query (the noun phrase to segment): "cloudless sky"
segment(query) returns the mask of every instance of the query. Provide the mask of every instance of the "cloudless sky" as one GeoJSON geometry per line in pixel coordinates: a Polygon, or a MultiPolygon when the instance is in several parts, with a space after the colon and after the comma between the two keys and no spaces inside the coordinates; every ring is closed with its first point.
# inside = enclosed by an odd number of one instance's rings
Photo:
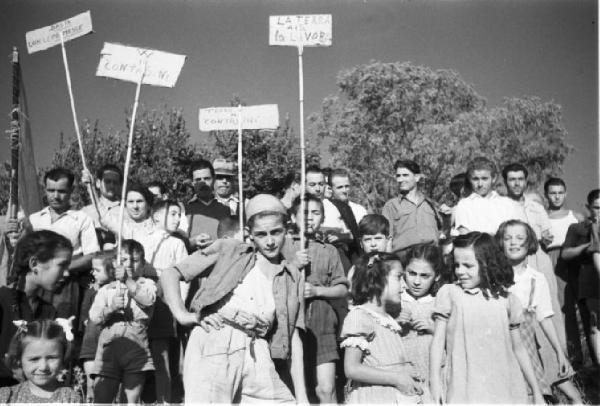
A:
{"type": "MultiPolygon", "coordinates": [[[[340,70],[377,60],[386,62],[409,61],[435,69],[455,69],[491,106],[500,105],[504,97],[538,96],[545,101],[552,100],[561,105],[569,142],[577,149],[568,159],[564,168],[572,206],[582,211],[580,204],[589,190],[598,186],[598,112],[597,3],[593,0],[475,0],[468,1],[427,0],[112,0],[0,0],[0,54],[9,56],[13,45],[19,46],[38,167],[48,166],[62,130],[67,138],[74,135],[60,46],[29,55],[26,50],[25,33],[90,10],[95,33],[66,43],[78,115],[80,119],[99,120],[103,130],[125,129],[125,110],[132,106],[135,84],[94,76],[103,42],[114,42],[184,54],[188,57],[175,89],[142,86],[141,101],[147,108],[159,108],[164,104],[182,108],[194,143],[207,136],[198,129],[198,108],[228,105],[233,94],[237,94],[249,104],[278,103],[282,119],[288,111],[294,127],[298,130],[297,75],[297,54],[294,47],[268,47],[268,16],[280,14],[308,14],[329,13],[333,15],[333,46],[329,48],[306,48],[304,55],[305,92],[305,114],[317,112],[324,97],[336,93],[336,76],[340,70]]],[[[11,102],[11,67],[7,57],[0,66],[0,112],[4,112],[0,126],[9,129],[11,102]]],[[[0,162],[9,159],[8,139],[0,137],[0,162]]]]}

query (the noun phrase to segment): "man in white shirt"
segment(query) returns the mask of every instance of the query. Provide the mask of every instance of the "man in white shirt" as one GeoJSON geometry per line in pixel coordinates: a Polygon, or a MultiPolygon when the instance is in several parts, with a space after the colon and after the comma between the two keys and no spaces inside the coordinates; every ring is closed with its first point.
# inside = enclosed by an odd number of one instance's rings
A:
{"type": "Polygon", "coordinates": [[[454,228],[462,235],[472,231],[486,232],[494,236],[502,222],[512,219],[524,219],[515,202],[508,198],[500,195],[492,189],[497,177],[496,167],[492,161],[484,157],[477,157],[467,166],[467,178],[472,188],[472,193],[459,201],[455,208],[454,228]]]}
{"type": "Polygon", "coordinates": [[[332,198],[323,200],[325,217],[322,226],[325,227],[340,228],[345,231],[349,232],[349,228],[342,217],[337,207],[332,202],[333,199],[347,204],[351,209],[357,225],[368,212],[362,205],[349,200],[350,188],[349,174],[346,170],[340,169],[334,169],[329,178],[333,193],[332,198]]]}
{"type": "Polygon", "coordinates": [[[215,172],[214,191],[216,200],[230,209],[232,215],[236,215],[238,208],[239,202],[238,198],[234,195],[233,185],[236,174],[236,165],[231,161],[219,158],[214,160],[213,167],[215,172]]]}

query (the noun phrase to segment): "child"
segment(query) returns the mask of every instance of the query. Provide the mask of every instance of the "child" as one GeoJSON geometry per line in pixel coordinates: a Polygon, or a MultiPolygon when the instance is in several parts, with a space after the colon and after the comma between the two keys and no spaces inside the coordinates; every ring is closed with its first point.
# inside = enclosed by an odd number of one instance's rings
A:
{"type": "Polygon", "coordinates": [[[436,293],[443,282],[442,276],[444,268],[443,256],[439,247],[431,244],[419,244],[406,251],[401,257],[402,262],[405,272],[406,289],[402,295],[401,312],[398,321],[403,329],[403,339],[406,351],[410,358],[415,364],[426,385],[429,383],[429,351],[432,339],[433,329],[433,307],[436,293]]]}
{"type": "Polygon", "coordinates": [[[63,366],[67,365],[70,349],[63,327],[54,321],[45,319],[30,322],[20,326],[11,341],[6,358],[6,363],[8,367],[22,375],[23,381],[15,386],[0,388],[0,403],[4,404],[19,403],[81,403],[81,397],[73,388],[62,386],[58,378],[63,366]]]}
{"type": "MultiPolygon", "coordinates": [[[[360,243],[365,255],[374,252],[389,252],[391,247],[390,224],[385,216],[378,214],[367,214],[361,220],[358,225],[360,243]]],[[[348,271],[348,278],[350,285],[350,290],[355,270],[354,266],[348,271]]]]}
{"type": "Polygon", "coordinates": [[[89,320],[102,326],[95,359],[94,369],[97,374],[94,385],[94,401],[98,403],[111,403],[117,393],[120,383],[122,383],[128,403],[135,403],[139,401],[144,382],[144,372],[154,370],[148,343],[147,329],[156,297],[156,284],[150,279],[140,276],[145,265],[143,248],[133,240],[125,240],[122,244],[121,259],[123,263],[115,266],[115,280],[103,286],[99,289],[89,312],[89,320]]]}
{"type": "MultiPolygon", "coordinates": [[[[38,319],[53,319],[56,315],[56,310],[51,303],[42,299],[42,291],[54,291],[67,276],[72,254],[72,245],[65,237],[49,230],[40,230],[25,235],[18,242],[15,248],[12,268],[8,278],[9,286],[0,286],[0,356],[5,355],[11,340],[17,329],[12,321],[19,320],[24,320],[28,322],[38,319]]],[[[11,371],[0,361],[0,387],[9,386],[17,383],[11,371]]]]}
{"type": "Polygon", "coordinates": [[[93,370],[100,332],[101,326],[89,320],[89,311],[98,291],[101,287],[114,280],[114,267],[113,263],[115,258],[114,252],[109,251],[107,252],[97,252],[92,259],[92,269],[93,283],[84,293],[81,309],[80,324],[80,328],[84,333],[79,358],[83,363],[87,386],[86,393],[86,402],[90,403],[93,402],[93,370]]]}
{"type": "Polygon", "coordinates": [[[547,384],[557,384],[558,388],[575,403],[582,403],[581,397],[577,389],[569,379],[574,373],[561,346],[551,318],[554,314],[547,280],[542,273],[537,271],[527,264],[527,256],[537,251],[538,244],[535,232],[527,223],[519,220],[510,220],[501,225],[496,235],[496,239],[513,268],[514,276],[514,285],[508,290],[517,297],[524,310],[524,319],[519,328],[525,346],[529,353],[540,387],[545,395],[552,395],[551,389],[547,384]],[[541,327],[547,341],[535,333],[537,326],[541,327]],[[552,348],[552,352],[548,356],[548,347],[552,348]]]}
{"type": "Polygon", "coordinates": [[[430,355],[430,387],[434,403],[528,403],[526,381],[532,389],[535,402],[542,404],[544,400],[533,371],[532,366],[518,329],[522,319],[522,308],[517,298],[507,291],[513,283],[513,271],[491,235],[478,232],[472,232],[458,237],[454,241],[454,269],[457,280],[456,284],[444,284],[437,293],[434,308],[435,326],[430,355]],[[446,348],[446,359],[445,378],[441,375],[442,357],[446,348]]]}
{"type": "Polygon", "coordinates": [[[352,290],[355,306],[349,313],[343,325],[341,347],[345,349],[344,369],[349,382],[346,403],[421,403],[423,390],[418,382],[418,372],[408,360],[401,336],[401,327],[386,311],[386,306],[391,304],[397,306],[401,305],[401,294],[404,290],[403,269],[399,258],[393,254],[373,252],[360,259],[357,265],[352,290]]]}
{"type": "MultiPolygon", "coordinates": [[[[306,332],[304,344],[305,368],[311,381],[316,375],[316,382],[309,382],[310,389],[316,383],[315,392],[321,403],[336,403],[335,379],[336,363],[339,359],[337,344],[338,325],[342,322],[347,312],[345,299],[348,293],[348,284],[337,249],[332,245],[317,239],[316,235],[323,221],[324,211],[322,200],[314,196],[307,194],[305,199],[307,211],[306,234],[308,241],[308,250],[300,246],[299,236],[288,238],[283,251],[284,257],[291,259],[296,258],[296,266],[305,270],[304,298],[306,302],[306,332]],[[339,302],[332,303],[337,299],[343,299],[339,302]],[[339,309],[340,303],[345,308],[339,309]]],[[[301,198],[297,198],[291,206],[292,220],[299,225],[305,218],[300,212],[301,198]]]]}

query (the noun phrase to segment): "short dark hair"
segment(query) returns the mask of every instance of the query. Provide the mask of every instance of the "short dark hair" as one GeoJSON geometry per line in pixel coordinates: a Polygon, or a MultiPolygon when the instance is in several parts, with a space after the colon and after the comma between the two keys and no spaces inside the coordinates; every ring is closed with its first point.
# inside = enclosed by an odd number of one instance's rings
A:
{"type": "Polygon", "coordinates": [[[324,172],[319,166],[315,165],[309,165],[306,169],[306,174],[311,173],[320,173],[324,175],[324,172]]]}
{"type": "Polygon", "coordinates": [[[376,298],[378,305],[381,305],[381,296],[387,284],[387,277],[392,267],[392,263],[396,262],[402,265],[400,259],[397,255],[389,253],[373,252],[361,257],[356,265],[351,284],[352,288],[351,293],[354,304],[359,305],[370,301],[371,299],[376,298]]]}
{"type": "Polygon", "coordinates": [[[451,278],[449,277],[444,260],[444,257],[441,248],[435,244],[429,243],[421,243],[410,247],[410,249],[402,250],[398,255],[405,270],[413,260],[421,260],[427,262],[433,270],[436,277],[439,276],[438,280],[433,284],[429,293],[434,296],[442,285],[449,282],[451,278]]]}
{"type": "Polygon", "coordinates": [[[301,182],[301,176],[299,172],[289,172],[284,178],[282,182],[282,189],[285,190],[289,188],[295,183],[300,184],[301,182]]]}
{"type": "Polygon", "coordinates": [[[454,239],[453,243],[454,249],[459,248],[472,248],[479,266],[480,287],[485,299],[491,296],[495,298],[508,296],[508,288],[514,284],[514,273],[512,267],[493,237],[487,233],[475,232],[471,232],[467,234],[460,235],[454,239]]]}
{"type": "Polygon", "coordinates": [[[567,189],[566,184],[563,179],[556,177],[552,177],[548,179],[547,179],[545,183],[544,184],[544,191],[547,195],[548,189],[552,186],[561,186],[566,190],[567,189]]]}
{"type": "MultiPolygon", "coordinates": [[[[307,206],[309,201],[315,202],[320,206],[321,212],[324,216],[324,208],[323,201],[318,197],[312,194],[308,193],[307,192],[304,199],[306,203],[307,206]]],[[[302,201],[302,200],[300,196],[296,198],[295,198],[290,209],[289,208],[290,213],[297,215],[302,201]]]]}
{"type": "Polygon", "coordinates": [[[212,178],[215,178],[215,173],[214,168],[211,162],[207,160],[202,159],[195,162],[191,165],[189,174],[190,178],[193,178],[193,172],[204,169],[209,169],[212,178]]]}
{"type": "Polygon", "coordinates": [[[382,234],[386,236],[389,236],[390,223],[386,217],[382,215],[378,214],[366,214],[361,220],[358,225],[359,239],[366,235],[371,235],[382,234]]]}
{"type": "Polygon", "coordinates": [[[126,194],[125,195],[125,196],[127,200],[127,195],[131,192],[136,192],[142,195],[144,198],[147,204],[149,210],[151,208],[154,202],[154,197],[151,192],[150,192],[146,186],[140,183],[131,183],[131,184],[127,186],[126,194]]]}
{"type": "Polygon", "coordinates": [[[232,215],[220,219],[217,228],[217,238],[233,237],[238,230],[239,232],[239,217],[236,215],[232,215]]]}
{"type": "Polygon", "coordinates": [[[165,184],[164,183],[157,180],[154,180],[147,184],[147,187],[148,189],[152,187],[158,187],[160,194],[164,194],[167,192],[167,188],[165,184]]]}
{"type": "Polygon", "coordinates": [[[530,255],[535,254],[537,251],[539,246],[536,233],[531,226],[527,223],[520,220],[514,219],[503,222],[499,227],[496,233],[495,237],[496,241],[501,249],[504,250],[504,236],[508,227],[515,226],[519,225],[524,227],[527,237],[527,254],[530,255]]]}
{"type": "Polygon", "coordinates": [[[106,164],[102,166],[96,171],[96,177],[99,181],[103,179],[106,172],[114,172],[118,174],[121,183],[123,180],[123,174],[121,169],[115,165],[113,164],[106,164]]]}
{"type": "Polygon", "coordinates": [[[44,180],[45,185],[48,179],[55,182],[61,179],[65,178],[67,179],[69,188],[72,188],[74,183],[74,176],[73,172],[65,168],[61,167],[56,167],[51,169],[45,173],[44,180]]]}
{"type": "Polygon", "coordinates": [[[166,199],[168,200],[162,200],[158,201],[152,205],[151,211],[151,215],[153,215],[158,212],[162,210],[167,209],[167,211],[170,207],[175,206],[181,208],[180,204],[176,201],[171,199],[166,199]]]}
{"type": "Polygon", "coordinates": [[[450,191],[458,198],[464,197],[465,191],[470,191],[471,186],[467,180],[467,174],[464,172],[453,176],[450,181],[449,186],[450,191]]]}
{"type": "Polygon", "coordinates": [[[129,253],[133,253],[137,252],[141,254],[142,260],[145,256],[145,252],[144,248],[142,244],[136,240],[132,239],[124,239],[121,244],[121,250],[129,253]]]}
{"type": "Polygon", "coordinates": [[[466,173],[468,179],[474,171],[479,170],[486,170],[490,171],[491,176],[493,177],[497,174],[497,170],[496,166],[490,159],[486,157],[481,156],[475,158],[468,164],[466,173]]]}
{"type": "Polygon", "coordinates": [[[587,196],[587,201],[588,205],[592,205],[594,201],[598,199],[600,196],[600,189],[595,189],[591,191],[590,191],[587,196]]]}
{"type": "Polygon", "coordinates": [[[502,175],[505,182],[506,182],[508,173],[511,172],[523,172],[526,179],[528,178],[528,171],[525,166],[519,163],[512,163],[510,164],[505,166],[502,171],[502,175]]]}
{"type": "Polygon", "coordinates": [[[394,169],[395,173],[398,169],[403,168],[407,169],[413,173],[414,174],[421,174],[421,171],[420,167],[414,160],[400,159],[395,162],[394,167],[394,169]]]}
{"type": "Polygon", "coordinates": [[[341,168],[335,168],[337,169],[333,169],[328,177],[328,182],[330,186],[333,186],[332,179],[335,177],[343,177],[350,178],[348,170],[341,168]]]}

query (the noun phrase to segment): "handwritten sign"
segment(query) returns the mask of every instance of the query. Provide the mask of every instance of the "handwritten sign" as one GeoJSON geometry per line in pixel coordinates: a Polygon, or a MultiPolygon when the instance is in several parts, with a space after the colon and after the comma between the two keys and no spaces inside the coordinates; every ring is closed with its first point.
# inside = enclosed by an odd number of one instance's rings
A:
{"type": "Polygon", "coordinates": [[[104,43],[99,64],[96,73],[97,76],[108,77],[131,82],[137,83],[143,73],[142,83],[157,86],[170,87],[174,87],[185,61],[186,56],[150,49],[134,47],[111,43],[104,43]]]}
{"type": "MultiPolygon", "coordinates": [[[[239,129],[239,119],[240,109],[237,107],[212,107],[199,110],[199,126],[201,131],[235,130],[239,129]]],[[[247,106],[241,108],[242,124],[242,129],[276,129],[279,125],[279,119],[278,106],[275,104],[247,106]]]]}
{"type": "Polygon", "coordinates": [[[332,14],[314,14],[312,15],[287,15],[269,16],[269,45],[282,46],[332,46],[332,14]]]}
{"type": "Polygon", "coordinates": [[[29,54],[47,49],[54,46],[61,44],[60,33],[62,32],[64,42],[89,34],[93,31],[90,10],[73,17],[48,26],[31,31],[26,33],[26,43],[29,54]]]}

